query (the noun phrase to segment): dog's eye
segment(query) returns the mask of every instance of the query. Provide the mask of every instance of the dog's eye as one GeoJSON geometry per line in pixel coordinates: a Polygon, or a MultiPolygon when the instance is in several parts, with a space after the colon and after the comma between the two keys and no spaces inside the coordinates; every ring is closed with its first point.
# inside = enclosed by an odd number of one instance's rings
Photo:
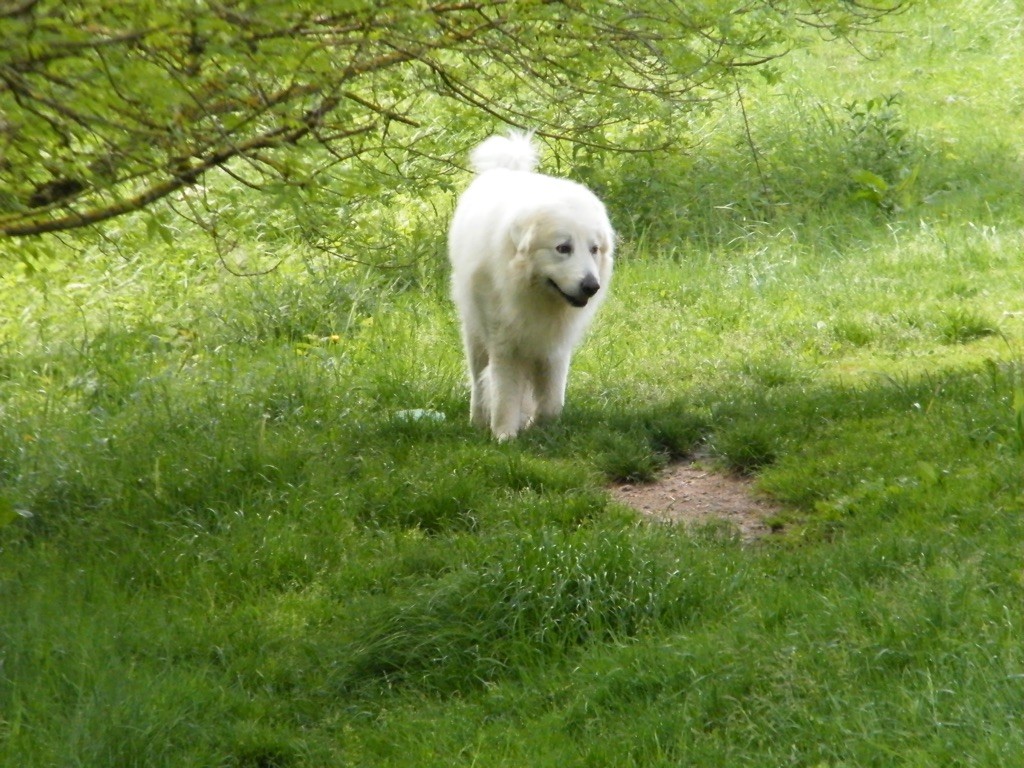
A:
{"type": "Polygon", "coordinates": [[[590,249],[591,256],[592,255],[597,255],[599,251],[599,246],[597,245],[592,245],[590,249]]]}
{"type": "Polygon", "coordinates": [[[557,245],[555,249],[557,253],[564,255],[568,255],[572,253],[572,245],[569,243],[563,243],[558,245],[557,245]]]}

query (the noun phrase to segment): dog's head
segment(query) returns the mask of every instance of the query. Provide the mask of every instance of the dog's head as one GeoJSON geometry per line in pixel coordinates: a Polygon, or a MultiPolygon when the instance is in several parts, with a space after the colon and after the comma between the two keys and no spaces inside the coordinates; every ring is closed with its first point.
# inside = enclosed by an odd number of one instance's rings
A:
{"type": "Polygon", "coordinates": [[[605,287],[611,278],[614,234],[602,205],[594,200],[576,204],[541,207],[522,216],[511,232],[516,249],[516,259],[521,259],[530,273],[531,280],[551,292],[552,296],[578,308],[586,306],[605,287]]]}

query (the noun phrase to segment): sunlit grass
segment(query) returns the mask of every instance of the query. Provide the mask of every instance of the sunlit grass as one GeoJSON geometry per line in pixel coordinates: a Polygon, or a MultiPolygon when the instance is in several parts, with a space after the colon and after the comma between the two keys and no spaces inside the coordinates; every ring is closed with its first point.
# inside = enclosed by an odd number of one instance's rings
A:
{"type": "Polygon", "coordinates": [[[1024,749],[1021,542],[1024,504],[1024,220],[1019,209],[1019,85],[1011,74],[1020,57],[1013,3],[975,2],[969,14],[922,5],[895,20],[908,33],[872,43],[887,55],[872,63],[828,45],[788,62],[778,89],[745,91],[762,179],[740,126],[728,116],[701,156],[669,158],[652,170],[617,159],[630,184],[600,178],[623,238],[613,293],[574,362],[564,418],[501,446],[468,425],[468,397],[455,317],[446,295],[442,231],[407,248],[425,262],[411,271],[377,270],[293,248],[275,272],[234,277],[194,233],[154,245],[125,224],[118,257],[90,242],[72,259],[11,267],[0,282],[0,718],[0,765],[456,766],[1016,765],[1024,749]],[[778,535],[756,546],[643,523],[608,497],[606,483],[644,481],[695,451],[722,470],[746,473],[780,506],[778,535]],[[851,173],[854,159],[891,185],[905,163],[921,167],[903,199],[851,173]],[[630,215],[640,178],[648,198],[630,215]]]}

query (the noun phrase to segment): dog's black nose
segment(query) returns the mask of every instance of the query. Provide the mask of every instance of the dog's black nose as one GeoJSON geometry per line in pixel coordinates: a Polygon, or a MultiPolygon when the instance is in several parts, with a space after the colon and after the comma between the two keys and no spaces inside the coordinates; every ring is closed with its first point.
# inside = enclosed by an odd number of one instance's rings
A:
{"type": "Polygon", "coordinates": [[[581,293],[589,298],[596,294],[600,288],[600,285],[595,276],[591,274],[587,274],[582,280],[579,287],[581,293]]]}

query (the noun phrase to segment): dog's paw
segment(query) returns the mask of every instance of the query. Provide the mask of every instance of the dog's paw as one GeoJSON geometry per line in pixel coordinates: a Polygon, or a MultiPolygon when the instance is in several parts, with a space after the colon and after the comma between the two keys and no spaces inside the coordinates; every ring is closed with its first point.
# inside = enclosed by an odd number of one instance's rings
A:
{"type": "Polygon", "coordinates": [[[505,443],[515,439],[518,433],[518,430],[510,429],[507,430],[497,429],[493,430],[493,434],[498,443],[505,443]]]}

